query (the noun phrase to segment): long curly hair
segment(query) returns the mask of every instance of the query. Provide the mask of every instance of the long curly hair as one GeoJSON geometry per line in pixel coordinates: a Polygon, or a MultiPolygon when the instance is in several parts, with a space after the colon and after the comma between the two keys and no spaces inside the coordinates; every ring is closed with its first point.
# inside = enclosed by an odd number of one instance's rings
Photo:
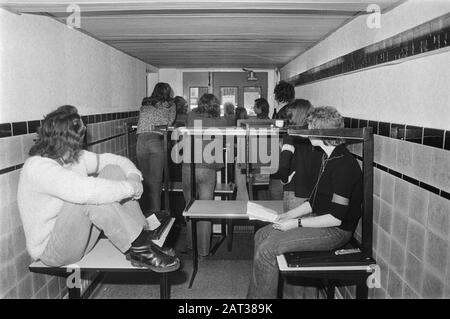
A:
{"type": "Polygon", "coordinates": [[[295,97],[295,90],[293,86],[289,83],[285,81],[281,81],[274,87],[275,100],[281,103],[288,103],[292,101],[295,97]]]}
{"type": "Polygon", "coordinates": [[[77,162],[84,145],[84,139],[86,131],[86,127],[83,123],[76,107],[69,105],[64,105],[45,116],[43,121],[37,132],[38,136],[35,141],[35,145],[30,149],[29,154],[31,156],[37,155],[57,160],[61,160],[66,164],[77,162]]]}
{"type": "Polygon", "coordinates": [[[162,82],[158,82],[155,86],[153,91],[148,101],[150,105],[155,106],[157,105],[167,107],[171,107],[173,104],[173,92],[171,87],[168,83],[162,82]]]}
{"type": "Polygon", "coordinates": [[[220,117],[220,102],[218,98],[214,95],[209,93],[204,93],[201,97],[198,102],[197,113],[206,113],[210,115],[212,117],[220,117]]]}

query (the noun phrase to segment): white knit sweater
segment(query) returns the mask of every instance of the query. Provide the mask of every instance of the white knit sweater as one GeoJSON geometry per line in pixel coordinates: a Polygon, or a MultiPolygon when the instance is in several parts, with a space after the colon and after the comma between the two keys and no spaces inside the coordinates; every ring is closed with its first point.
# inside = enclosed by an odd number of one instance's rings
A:
{"type": "Polygon", "coordinates": [[[127,176],[132,173],[138,174],[142,178],[142,174],[131,161],[124,157],[112,154],[97,154],[83,150],[78,163],[62,166],[55,160],[39,156],[32,156],[26,160],[21,171],[18,188],[18,204],[26,238],[27,249],[32,258],[36,260],[41,256],[47,244],[59,213],[64,203],[68,202],[82,204],[105,204],[114,202],[134,195],[133,185],[126,181],[116,181],[87,176],[101,170],[108,165],[118,165],[127,176]]]}

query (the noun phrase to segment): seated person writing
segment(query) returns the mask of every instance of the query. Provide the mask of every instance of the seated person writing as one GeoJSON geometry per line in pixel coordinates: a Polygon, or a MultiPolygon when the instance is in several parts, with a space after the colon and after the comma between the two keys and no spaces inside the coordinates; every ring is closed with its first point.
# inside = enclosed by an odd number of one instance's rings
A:
{"type": "Polygon", "coordinates": [[[86,128],[76,108],[65,104],[45,117],[38,131],[38,136],[21,171],[18,189],[18,204],[26,238],[27,249],[33,260],[40,260],[48,266],[57,267],[78,262],[94,247],[102,231],[121,252],[125,253],[132,264],[159,272],[173,271],[179,268],[180,262],[171,249],[159,248],[150,241],[151,232],[136,200],[142,195],[142,174],[131,161],[124,157],[112,154],[96,154],[82,149],[86,128]],[[98,174],[98,177],[88,176],[98,174]]]}
{"type": "MultiPolygon", "coordinates": [[[[308,201],[297,207],[279,216],[278,220],[273,224],[260,229],[255,236],[255,251],[252,276],[247,298],[276,298],[278,285],[278,268],[276,256],[287,252],[302,251],[329,251],[337,249],[345,245],[350,239],[356,227],[361,214],[362,192],[362,175],[361,170],[356,160],[345,147],[343,139],[324,139],[310,138],[312,145],[322,149],[323,153],[319,172],[315,179],[308,201]]],[[[308,129],[325,129],[342,128],[344,124],[342,116],[333,107],[317,107],[307,116],[308,129]]]]}

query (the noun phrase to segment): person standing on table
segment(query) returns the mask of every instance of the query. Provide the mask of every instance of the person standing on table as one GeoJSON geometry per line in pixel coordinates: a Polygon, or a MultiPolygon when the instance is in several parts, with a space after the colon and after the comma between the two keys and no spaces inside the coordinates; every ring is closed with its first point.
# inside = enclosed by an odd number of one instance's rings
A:
{"type": "MultiPolygon", "coordinates": [[[[188,114],[187,127],[193,127],[201,124],[202,128],[214,127],[218,128],[227,126],[227,121],[222,117],[220,117],[220,102],[216,96],[206,93],[199,100],[197,108],[188,114]]],[[[203,200],[210,200],[214,199],[214,192],[216,184],[216,179],[217,171],[224,167],[224,163],[206,163],[202,155],[202,163],[195,163],[195,178],[196,188],[198,195],[198,199],[203,200]]],[[[197,240],[198,252],[200,256],[205,256],[209,255],[210,249],[212,225],[211,221],[197,221],[197,240]]],[[[187,206],[191,199],[191,172],[189,163],[183,163],[182,172],[182,182],[184,198],[187,206]]],[[[187,248],[191,248],[191,222],[187,222],[187,248]]],[[[212,142],[210,140],[206,140],[202,142],[203,148],[195,151],[203,153],[205,146],[212,142]]],[[[196,155],[192,154],[193,158],[196,155]]]]}
{"type": "Polygon", "coordinates": [[[150,241],[152,233],[148,228],[148,224],[136,200],[142,195],[142,174],[130,160],[124,157],[108,153],[96,154],[82,149],[86,128],[75,106],[65,105],[46,115],[38,132],[37,140],[29,152],[30,157],[26,160],[20,174],[18,189],[18,205],[23,224],[28,252],[34,260],[40,260],[47,266],[58,267],[75,263],[82,259],[95,245],[102,230],[113,244],[126,255],[133,265],[144,267],[160,272],[176,270],[180,264],[172,249],[160,248],[150,241]]]}
{"type": "Polygon", "coordinates": [[[161,210],[161,194],[163,182],[163,176],[165,164],[164,161],[164,142],[163,135],[155,130],[157,126],[172,125],[176,117],[176,107],[173,98],[173,92],[169,84],[161,82],[156,84],[150,97],[145,99],[140,111],[137,129],[137,139],[136,150],[138,165],[143,174],[145,188],[143,201],[146,213],[150,215],[161,210]]]}
{"type": "MultiPolygon", "coordinates": [[[[279,216],[276,222],[260,229],[255,235],[255,250],[251,280],[247,298],[277,298],[279,274],[276,256],[287,252],[304,251],[330,251],[344,246],[350,239],[361,216],[362,192],[362,174],[358,163],[347,149],[342,139],[321,139],[310,137],[311,144],[323,150],[319,174],[314,177],[313,188],[307,201],[301,205],[279,216]]],[[[308,129],[327,129],[344,128],[343,118],[334,107],[317,107],[307,116],[308,129]]]]}

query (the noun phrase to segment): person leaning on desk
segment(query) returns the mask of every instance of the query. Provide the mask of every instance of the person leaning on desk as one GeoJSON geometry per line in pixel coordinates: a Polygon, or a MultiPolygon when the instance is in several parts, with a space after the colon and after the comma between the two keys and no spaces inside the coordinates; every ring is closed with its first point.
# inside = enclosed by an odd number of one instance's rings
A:
{"type": "MultiPolygon", "coordinates": [[[[361,216],[362,190],[362,174],[358,163],[346,148],[342,139],[324,139],[310,138],[312,145],[321,148],[323,153],[318,174],[311,176],[314,180],[308,200],[301,205],[280,215],[275,223],[261,228],[255,235],[255,250],[251,280],[247,296],[249,298],[276,298],[278,286],[278,269],[276,256],[287,252],[300,251],[330,251],[344,246],[350,239],[361,216]]],[[[331,107],[317,107],[307,117],[308,129],[322,129],[343,128],[343,119],[337,110],[331,107]]],[[[296,168],[303,169],[298,160],[296,168]]],[[[318,151],[309,148],[310,152],[318,151]]],[[[301,187],[296,183],[295,187],[301,187]]]]}
{"type": "MultiPolygon", "coordinates": [[[[218,98],[212,94],[206,93],[200,98],[198,103],[198,107],[190,112],[187,119],[187,127],[193,127],[201,122],[202,128],[213,127],[218,128],[228,126],[227,120],[220,116],[220,102],[218,98]]],[[[196,190],[198,194],[198,199],[203,200],[210,200],[214,199],[214,194],[216,183],[216,179],[217,171],[224,167],[224,163],[209,163],[203,162],[195,165],[195,176],[196,190]]],[[[210,249],[212,229],[212,225],[211,221],[197,221],[197,240],[198,252],[200,256],[205,256],[209,255],[210,249]]],[[[182,168],[182,182],[183,192],[186,204],[190,203],[191,197],[191,182],[190,167],[189,163],[183,163],[182,168]]],[[[191,222],[187,222],[187,248],[191,250],[191,222]]],[[[210,143],[210,140],[203,140],[203,145],[201,150],[195,150],[203,153],[204,147],[210,143]]]]}

